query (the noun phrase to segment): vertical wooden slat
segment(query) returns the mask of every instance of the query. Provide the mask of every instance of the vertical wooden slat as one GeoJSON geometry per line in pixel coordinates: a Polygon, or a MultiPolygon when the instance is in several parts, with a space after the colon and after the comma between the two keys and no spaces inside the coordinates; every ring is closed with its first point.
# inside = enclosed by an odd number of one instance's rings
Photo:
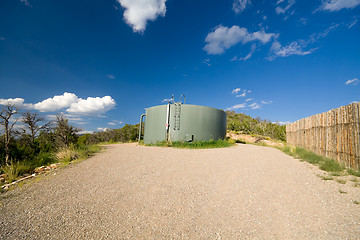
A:
{"type": "Polygon", "coordinates": [[[360,169],[360,102],[358,102],[325,112],[301,119],[286,126],[287,142],[290,144],[306,148],[320,155],[332,158],[356,169],[360,169]]]}

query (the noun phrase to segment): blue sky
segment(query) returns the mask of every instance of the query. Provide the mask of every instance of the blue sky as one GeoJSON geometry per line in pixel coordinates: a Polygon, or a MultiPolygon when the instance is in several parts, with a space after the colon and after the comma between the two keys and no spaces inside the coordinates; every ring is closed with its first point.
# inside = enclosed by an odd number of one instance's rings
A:
{"type": "Polygon", "coordinates": [[[40,112],[50,119],[60,112],[66,114],[72,124],[88,131],[122,127],[125,123],[136,124],[145,108],[161,104],[173,94],[177,100],[184,93],[187,103],[231,110],[274,121],[290,122],[360,100],[360,0],[314,0],[310,1],[288,0],[261,1],[247,0],[91,0],[84,1],[41,0],[1,0],[0,5],[0,104],[14,102],[22,108],[40,112]]]}

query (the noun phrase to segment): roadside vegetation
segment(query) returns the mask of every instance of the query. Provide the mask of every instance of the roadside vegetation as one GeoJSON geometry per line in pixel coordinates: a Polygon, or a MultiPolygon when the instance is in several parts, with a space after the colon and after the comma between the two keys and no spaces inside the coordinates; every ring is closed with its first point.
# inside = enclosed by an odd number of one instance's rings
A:
{"type": "Polygon", "coordinates": [[[287,146],[281,149],[283,152],[295,158],[303,160],[315,165],[319,166],[320,169],[328,172],[332,172],[337,173],[342,172],[345,168],[343,165],[338,162],[334,160],[329,158],[323,157],[303,148],[299,147],[293,147],[287,146]]]}
{"type": "MultiPolygon", "coordinates": [[[[283,147],[277,147],[285,153],[293,157],[302,161],[305,161],[317,166],[322,170],[330,173],[330,176],[318,176],[324,180],[332,180],[336,177],[346,176],[347,175],[351,175],[356,177],[360,177],[360,170],[355,170],[351,168],[347,168],[342,164],[333,159],[321,156],[314,153],[310,151],[300,147],[291,146],[287,146],[283,147]]],[[[339,178],[335,178],[336,181],[341,184],[345,184],[346,180],[339,178]]],[[[357,187],[356,184],[353,186],[357,187]]]]}
{"type": "Polygon", "coordinates": [[[61,166],[65,166],[71,162],[77,162],[85,159],[100,151],[100,143],[106,142],[110,143],[115,142],[125,142],[137,140],[138,125],[126,125],[120,129],[110,129],[106,131],[83,135],[79,134],[81,130],[69,124],[68,119],[62,114],[58,114],[54,120],[50,121],[46,121],[44,117],[36,112],[22,111],[14,105],[9,104],[2,108],[0,114],[0,185],[13,182],[22,176],[26,176],[35,173],[36,169],[42,166],[48,166],[55,163],[61,166]]]}

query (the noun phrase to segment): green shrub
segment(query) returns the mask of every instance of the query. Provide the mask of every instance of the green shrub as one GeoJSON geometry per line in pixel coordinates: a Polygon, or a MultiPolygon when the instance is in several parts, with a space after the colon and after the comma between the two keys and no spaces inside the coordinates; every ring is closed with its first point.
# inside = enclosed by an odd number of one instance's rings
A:
{"type": "Polygon", "coordinates": [[[353,169],[349,168],[347,170],[348,174],[355,176],[360,177],[360,170],[357,170],[357,171],[353,169]]]}
{"type": "Polygon", "coordinates": [[[344,166],[336,161],[332,159],[324,157],[323,157],[303,148],[299,147],[290,146],[286,146],[282,148],[278,148],[281,150],[285,153],[295,158],[303,160],[315,165],[318,165],[320,169],[321,169],[328,172],[340,172],[344,170],[344,166]]]}
{"type": "Polygon", "coordinates": [[[2,173],[3,171],[6,175],[6,179],[9,183],[14,181],[20,175],[29,171],[31,168],[28,163],[20,162],[12,162],[11,164],[7,164],[1,167],[2,173]]]}

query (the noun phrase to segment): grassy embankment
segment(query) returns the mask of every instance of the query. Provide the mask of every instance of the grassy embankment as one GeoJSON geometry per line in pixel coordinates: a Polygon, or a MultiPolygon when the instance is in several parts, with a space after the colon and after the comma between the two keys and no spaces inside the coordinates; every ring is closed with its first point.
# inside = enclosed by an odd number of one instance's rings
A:
{"type": "Polygon", "coordinates": [[[101,147],[98,145],[83,145],[83,146],[64,148],[57,152],[51,153],[42,153],[32,159],[28,160],[19,161],[15,161],[11,164],[2,166],[0,171],[6,175],[5,179],[8,184],[20,178],[24,175],[28,175],[34,173],[35,169],[41,166],[45,166],[56,163],[60,163],[60,167],[66,166],[70,163],[74,163],[79,162],[88,158],[96,153],[100,151],[101,147]]]}

